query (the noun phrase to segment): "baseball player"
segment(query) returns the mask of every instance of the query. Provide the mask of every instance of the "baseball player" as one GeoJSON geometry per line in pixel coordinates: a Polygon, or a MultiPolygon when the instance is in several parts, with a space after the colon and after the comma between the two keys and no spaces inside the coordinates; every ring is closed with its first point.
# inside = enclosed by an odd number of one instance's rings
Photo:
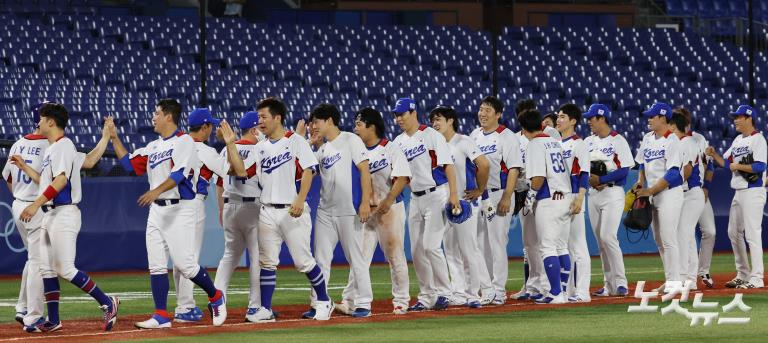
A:
{"type": "MultiPolygon", "coordinates": [[[[40,134],[46,138],[50,144],[44,153],[40,173],[27,166],[21,168],[34,180],[39,180],[38,197],[26,206],[19,216],[20,220],[28,225],[41,218],[38,211],[42,210],[40,241],[29,253],[36,259],[39,255],[40,271],[48,316],[46,321],[42,316],[35,322],[25,326],[25,331],[31,333],[50,332],[62,329],[58,305],[60,294],[59,275],[90,295],[98,302],[103,313],[104,331],[110,331],[116,323],[119,303],[118,298],[106,295],[89,276],[75,267],[76,243],[81,223],[80,211],[77,205],[82,200],[82,192],[80,180],[80,170],[93,168],[101,157],[109,142],[105,127],[113,125],[110,117],[106,119],[102,138],[93,150],[87,154],[78,153],[73,142],[64,134],[69,118],[67,109],[62,104],[46,103],[40,107],[38,129],[40,134]]],[[[24,160],[17,158],[14,162],[21,164],[24,160]]]]}
{"type": "Polygon", "coordinates": [[[252,322],[274,322],[275,318],[272,309],[272,298],[276,285],[276,269],[279,263],[279,256],[282,243],[286,243],[298,271],[305,273],[316,295],[314,320],[329,320],[334,307],[326,291],[326,282],[321,270],[310,251],[311,220],[308,206],[305,201],[310,188],[314,171],[318,163],[307,141],[299,135],[285,129],[283,125],[287,112],[286,104],[275,98],[268,98],[260,101],[257,107],[259,122],[259,130],[265,134],[267,139],[256,144],[254,152],[259,160],[256,171],[261,189],[258,238],[259,242],[261,307],[252,315],[252,322]]]}
{"type": "MultiPolygon", "coordinates": [[[[385,126],[381,113],[371,108],[364,108],[357,113],[354,131],[362,140],[369,151],[369,170],[372,178],[371,217],[363,224],[364,234],[363,249],[364,259],[369,267],[378,241],[390,267],[393,301],[393,313],[397,315],[406,314],[410,299],[408,267],[404,251],[404,236],[405,210],[402,193],[412,175],[406,157],[397,145],[384,138],[385,126]]],[[[343,293],[349,293],[352,286],[354,275],[350,275],[349,282],[343,293]]]]}
{"type": "MultiPolygon", "coordinates": [[[[208,195],[208,190],[211,179],[215,175],[221,178],[226,177],[230,167],[239,175],[245,175],[245,169],[237,151],[234,141],[236,137],[230,126],[226,123],[212,117],[210,110],[206,108],[196,108],[190,114],[188,120],[190,131],[189,135],[194,139],[198,160],[202,163],[195,187],[196,195],[194,200],[196,217],[193,235],[194,259],[198,261],[204,233],[205,215],[205,200],[208,195]],[[233,156],[229,162],[226,156],[220,156],[216,150],[205,143],[218,124],[222,124],[220,130],[226,132],[225,142],[227,151],[233,152],[227,156],[233,156]]],[[[193,282],[183,277],[181,271],[174,265],[173,275],[177,296],[177,306],[175,310],[174,321],[179,322],[198,322],[202,320],[203,312],[196,306],[193,294],[193,282]]],[[[218,285],[214,283],[217,288],[222,289],[218,285]]]]}
{"type": "Polygon", "coordinates": [[[562,137],[563,157],[571,175],[571,191],[574,195],[570,208],[570,232],[568,240],[568,250],[572,261],[568,263],[564,260],[560,261],[564,279],[567,286],[564,290],[568,293],[568,302],[591,302],[589,290],[591,274],[591,260],[586,240],[584,210],[585,206],[585,195],[589,187],[590,153],[584,140],[575,133],[575,127],[581,120],[582,112],[576,104],[565,104],[560,107],[557,115],[556,126],[562,137]]]}
{"type": "Polygon", "coordinates": [[[137,200],[141,207],[150,206],[146,234],[146,241],[151,288],[155,307],[155,311],[149,320],[135,323],[136,327],[142,329],[155,329],[168,328],[172,326],[171,318],[167,311],[167,298],[169,287],[167,266],[169,256],[184,278],[189,279],[205,291],[209,299],[208,307],[214,326],[221,326],[227,317],[225,295],[215,287],[206,270],[198,264],[195,252],[195,228],[198,208],[194,200],[196,196],[196,185],[192,182],[199,177],[201,164],[197,156],[194,139],[180,130],[178,126],[181,114],[181,105],[174,99],[162,99],[157,103],[153,117],[154,131],[160,136],[154,142],[129,154],[118,137],[116,130],[111,132],[113,146],[123,168],[140,176],[147,173],[150,189],[137,200]]]}
{"type": "Polygon", "coordinates": [[[495,291],[492,287],[490,277],[478,245],[479,199],[485,191],[488,179],[489,167],[488,159],[480,151],[473,139],[458,133],[458,115],[452,107],[439,106],[430,112],[429,119],[434,129],[441,133],[448,143],[452,155],[457,178],[457,190],[471,206],[471,214],[467,220],[459,224],[450,222],[445,236],[444,243],[445,253],[451,278],[451,287],[452,295],[450,300],[452,305],[465,305],[471,308],[481,308],[482,302],[490,303],[495,295],[495,291]],[[481,302],[481,295],[487,300],[481,302]]]}
{"type": "Polygon", "coordinates": [[[657,102],[642,114],[647,119],[651,132],[646,134],[638,150],[636,161],[640,166],[638,181],[633,187],[638,197],[650,197],[653,205],[652,220],[652,232],[662,259],[665,276],[665,284],[657,290],[667,292],[682,287],[680,259],[680,245],[678,241],[678,226],[684,199],[682,185],[683,181],[682,168],[684,160],[680,140],[669,129],[669,122],[672,117],[672,108],[664,103],[657,102]]]}
{"type": "MultiPolygon", "coordinates": [[[[249,252],[249,286],[248,308],[245,316],[247,321],[256,322],[254,316],[261,305],[259,282],[260,275],[258,245],[258,218],[261,206],[259,198],[261,192],[256,175],[257,157],[255,146],[259,141],[258,118],[258,113],[253,110],[244,114],[239,123],[241,138],[235,144],[237,153],[243,162],[243,171],[235,166],[228,176],[217,177],[217,195],[221,211],[222,224],[224,228],[225,250],[216,272],[214,285],[226,293],[233,273],[238,264],[246,248],[249,252]]],[[[221,151],[221,157],[227,159],[232,153],[228,147],[221,151]]]]}
{"type": "Polygon", "coordinates": [[[628,294],[627,281],[624,268],[623,257],[617,236],[618,230],[622,217],[625,194],[623,188],[625,184],[629,169],[635,165],[627,140],[617,132],[612,130],[609,124],[611,113],[609,108],[602,104],[594,104],[581,116],[588,121],[592,134],[584,140],[590,152],[590,162],[598,161],[606,164],[607,175],[596,175],[591,172],[589,181],[591,188],[588,192],[589,198],[588,204],[589,217],[594,235],[598,243],[604,276],[604,287],[591,294],[595,296],[604,296],[615,295],[624,296],[628,294]]]}
{"type": "Polygon", "coordinates": [[[766,190],[763,184],[767,157],[766,141],[762,133],[755,129],[754,118],[757,114],[753,108],[747,105],[740,105],[736,111],[730,114],[737,130],[740,134],[734,140],[730,148],[721,156],[711,147],[707,147],[706,154],[712,157],[717,165],[732,170],[731,186],[735,191],[729,214],[728,233],[734,253],[737,276],[725,285],[729,288],[764,288],[764,270],[763,266],[762,231],[763,208],[766,201],[766,190]],[[751,270],[746,249],[745,240],[748,246],[751,259],[751,270]]]}
{"type": "Polygon", "coordinates": [[[670,126],[671,131],[680,139],[683,177],[682,187],[684,194],[684,201],[678,225],[678,239],[680,259],[680,277],[684,284],[688,281],[690,289],[697,289],[698,263],[698,252],[695,234],[697,222],[701,216],[705,203],[704,193],[702,189],[704,164],[701,159],[703,152],[694,137],[688,134],[687,128],[689,124],[688,119],[680,110],[674,108],[670,126]]]}
{"type": "MultiPolygon", "coordinates": [[[[340,242],[345,256],[350,265],[351,283],[344,294],[338,310],[342,313],[356,317],[367,317],[371,315],[372,290],[368,268],[369,262],[365,262],[363,244],[364,237],[363,226],[370,214],[371,176],[369,170],[368,151],[359,136],[349,132],[342,132],[338,127],[342,116],[335,106],[323,103],[312,109],[310,116],[311,126],[311,143],[316,150],[316,156],[320,163],[320,174],[322,182],[320,201],[316,215],[314,255],[326,281],[330,279],[331,263],[336,245],[340,242]]],[[[313,308],[304,314],[303,318],[313,318],[317,312],[313,308]]],[[[313,292],[311,299],[313,304],[316,300],[313,292]]]]}
{"type": "Polygon", "coordinates": [[[568,254],[568,240],[570,229],[571,183],[571,173],[563,157],[563,150],[559,139],[554,139],[542,132],[542,121],[541,114],[535,110],[525,110],[518,117],[523,133],[528,140],[525,164],[526,177],[530,179],[530,187],[526,199],[525,211],[533,212],[538,240],[535,245],[542,259],[549,286],[548,294],[542,298],[534,301],[538,304],[556,304],[568,302],[560,285],[563,283],[561,261],[571,264],[568,254]]]}
{"type": "Polygon", "coordinates": [[[479,247],[482,252],[494,292],[491,296],[483,293],[482,306],[489,297],[493,305],[503,305],[506,300],[506,284],[508,277],[508,262],[507,247],[511,222],[512,210],[515,206],[513,196],[522,164],[519,141],[512,131],[499,123],[503,110],[503,103],[495,97],[487,96],[481,102],[478,112],[480,127],[474,130],[470,136],[489,162],[489,175],[485,191],[482,197],[482,208],[478,228],[478,239],[479,247]]]}
{"type": "Polygon", "coordinates": [[[392,110],[396,122],[403,131],[394,141],[403,151],[409,163],[413,176],[410,183],[411,195],[408,223],[413,261],[420,289],[418,300],[408,311],[421,311],[429,309],[442,310],[449,306],[450,284],[447,263],[443,253],[442,244],[447,226],[447,219],[444,211],[446,203],[450,202],[454,209],[459,211],[460,207],[457,191],[455,171],[449,147],[444,137],[431,127],[419,124],[415,100],[408,98],[400,98],[392,110]]]}
{"type": "Polygon", "coordinates": [[[543,127],[556,128],[556,125],[558,117],[558,113],[554,112],[550,112],[543,116],[542,125],[543,127]]]}
{"type": "MultiPolygon", "coordinates": [[[[38,212],[29,223],[21,221],[19,217],[21,212],[27,204],[32,202],[39,193],[38,189],[39,177],[36,181],[30,175],[37,175],[41,167],[44,155],[49,143],[45,136],[40,134],[40,130],[36,127],[33,133],[26,135],[11,146],[8,163],[6,163],[2,171],[2,176],[14,197],[12,208],[14,221],[27,252],[27,258],[23,270],[18,301],[15,307],[15,320],[23,326],[29,326],[43,316],[43,292],[42,279],[39,272],[40,268],[39,244],[40,244],[42,212],[38,212]],[[28,173],[23,169],[29,168],[35,172],[28,173]],[[31,248],[30,244],[36,246],[31,248]]],[[[36,126],[39,121],[39,108],[42,103],[32,107],[33,115],[33,121],[36,126]]]]}

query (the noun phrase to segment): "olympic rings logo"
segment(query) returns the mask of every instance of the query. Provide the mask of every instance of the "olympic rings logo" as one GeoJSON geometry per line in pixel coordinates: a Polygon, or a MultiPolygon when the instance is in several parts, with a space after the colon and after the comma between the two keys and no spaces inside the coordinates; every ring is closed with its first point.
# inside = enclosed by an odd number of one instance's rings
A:
{"type": "Polygon", "coordinates": [[[4,202],[0,202],[0,207],[6,208],[10,215],[10,219],[5,223],[4,230],[0,231],[0,238],[4,238],[6,244],[11,251],[17,253],[21,253],[26,251],[26,247],[22,245],[20,248],[15,247],[11,241],[10,238],[16,229],[15,223],[13,219],[13,212],[11,206],[4,202]]]}

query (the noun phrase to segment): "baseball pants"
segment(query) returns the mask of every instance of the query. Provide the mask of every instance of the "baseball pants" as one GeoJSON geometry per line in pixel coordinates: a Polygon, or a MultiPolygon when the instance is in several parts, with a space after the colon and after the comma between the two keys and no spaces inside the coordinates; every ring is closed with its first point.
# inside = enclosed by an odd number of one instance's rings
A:
{"type": "Polygon", "coordinates": [[[419,290],[418,301],[430,308],[434,306],[438,296],[450,297],[450,286],[449,273],[446,260],[443,252],[442,245],[448,223],[444,210],[449,197],[447,185],[441,185],[433,192],[420,196],[412,195],[409,206],[409,232],[414,269],[419,283],[419,290]]]}
{"type": "Polygon", "coordinates": [[[19,219],[22,212],[31,202],[18,200],[14,200],[12,207],[12,212],[15,223],[24,244],[27,249],[27,259],[23,270],[18,301],[16,305],[16,312],[28,312],[24,317],[24,325],[31,325],[44,315],[44,307],[43,287],[42,278],[40,273],[41,263],[40,248],[42,232],[41,228],[43,216],[43,212],[39,210],[32,218],[29,222],[24,222],[19,219]]]}
{"type": "Polygon", "coordinates": [[[303,214],[296,218],[289,215],[289,207],[277,208],[262,204],[259,217],[258,243],[259,249],[259,262],[262,269],[269,270],[276,270],[279,263],[279,257],[282,244],[285,241],[296,268],[299,272],[306,273],[310,272],[317,264],[311,253],[310,246],[310,240],[312,227],[309,207],[305,202],[303,214]]]}
{"type": "Polygon", "coordinates": [[[766,189],[762,187],[754,187],[735,191],[729,215],[728,232],[735,258],[735,264],[738,278],[749,282],[756,286],[762,287],[764,283],[763,276],[764,272],[762,240],[761,236],[762,230],[763,209],[766,202],[766,189]],[[751,271],[749,261],[747,256],[751,256],[751,271]],[[749,255],[747,255],[747,245],[749,249],[749,255]]]}
{"type": "MultiPolygon", "coordinates": [[[[404,309],[408,308],[410,299],[409,292],[409,280],[407,260],[404,252],[405,218],[405,209],[403,201],[392,205],[387,213],[372,215],[364,225],[363,257],[369,269],[378,242],[389,264],[392,287],[393,304],[394,308],[400,307],[404,309]]],[[[351,269],[347,285],[342,293],[343,299],[354,299],[351,295],[354,291],[354,273],[351,269]]]]}
{"type": "MultiPolygon", "coordinates": [[[[314,242],[314,255],[318,265],[323,273],[325,280],[330,280],[331,264],[336,245],[340,243],[346,259],[350,266],[350,275],[353,275],[352,282],[346,295],[341,301],[353,305],[355,309],[360,308],[371,309],[372,295],[369,268],[370,262],[366,262],[363,248],[364,236],[363,225],[360,221],[360,217],[356,215],[340,216],[334,216],[322,209],[318,209],[316,215],[314,242]]],[[[317,299],[313,289],[311,293],[311,303],[313,307],[317,299]]]]}
{"type": "Polygon", "coordinates": [[[214,285],[226,294],[233,273],[246,249],[248,250],[249,268],[249,284],[250,290],[248,300],[248,308],[257,308],[261,306],[260,291],[260,278],[258,232],[258,221],[261,205],[258,200],[251,202],[244,202],[238,197],[230,196],[223,208],[223,218],[225,246],[224,253],[219,263],[215,277],[214,285]]]}
{"type": "Polygon", "coordinates": [[[536,231],[538,238],[537,246],[539,250],[539,256],[544,268],[546,277],[550,286],[548,292],[553,295],[557,295],[561,293],[563,284],[567,282],[568,278],[563,278],[564,268],[560,266],[560,256],[567,256],[569,252],[568,249],[568,241],[570,233],[570,219],[569,208],[571,200],[570,194],[565,194],[558,198],[550,198],[538,200],[534,211],[536,226],[536,231]]]}
{"type": "Polygon", "coordinates": [[[477,241],[479,217],[479,206],[472,204],[472,214],[465,222],[458,224],[449,222],[449,226],[446,232],[444,243],[445,253],[451,280],[451,289],[454,300],[465,303],[480,300],[481,295],[494,294],[487,268],[477,241]]]}
{"type": "Polygon", "coordinates": [[[43,215],[42,230],[43,230],[41,240],[43,248],[41,251],[41,273],[43,278],[54,278],[59,276],[67,280],[72,280],[78,271],[75,267],[76,247],[77,237],[79,233],[81,225],[81,213],[78,207],[73,205],[64,205],[50,210],[43,215]]]}
{"type": "Polygon", "coordinates": [[[593,188],[589,190],[588,211],[593,232],[599,247],[604,280],[604,287],[610,293],[616,292],[619,286],[628,287],[621,248],[617,236],[622,217],[625,194],[623,188],[619,186],[605,187],[599,191],[593,188]]]}
{"type": "Polygon", "coordinates": [[[533,212],[522,209],[520,212],[523,246],[524,261],[529,265],[529,275],[524,284],[525,291],[530,294],[546,294],[550,289],[544,268],[543,258],[540,254],[539,235],[536,228],[536,217],[533,212]]]}
{"type": "Polygon", "coordinates": [[[695,286],[697,282],[698,256],[698,252],[695,232],[696,230],[696,224],[702,213],[704,208],[704,195],[703,191],[699,186],[684,192],[684,200],[680,216],[678,227],[678,237],[680,265],[680,279],[684,282],[688,280],[692,281],[695,286]]]}
{"type": "MultiPolygon", "coordinates": [[[[194,283],[190,280],[183,277],[181,272],[174,263],[173,272],[173,277],[177,295],[177,306],[175,310],[176,313],[184,313],[197,306],[193,296],[194,283]]],[[[199,256],[202,245],[204,235],[205,217],[205,200],[203,195],[198,195],[193,201],[195,208],[195,223],[192,231],[189,235],[193,242],[194,254],[194,259],[195,263],[199,263],[199,256]]]]}
{"type": "Polygon", "coordinates": [[[146,242],[150,275],[158,275],[167,274],[167,268],[169,257],[184,278],[190,279],[196,276],[200,269],[195,252],[195,238],[192,233],[195,229],[197,217],[196,213],[198,206],[194,200],[182,200],[177,204],[170,204],[166,206],[152,204],[150,208],[146,233],[146,242]]]}
{"type": "Polygon", "coordinates": [[[716,235],[716,226],[711,202],[709,199],[705,199],[704,207],[701,215],[698,221],[700,227],[701,237],[699,253],[698,259],[699,263],[698,268],[698,274],[701,275],[709,274],[716,235]]]}
{"type": "Polygon", "coordinates": [[[591,277],[591,260],[586,239],[585,216],[584,210],[586,204],[582,204],[582,211],[577,214],[570,217],[570,226],[568,242],[568,249],[571,260],[570,276],[568,281],[567,292],[567,296],[577,296],[586,302],[591,300],[589,288],[591,277]]]}
{"type": "Polygon", "coordinates": [[[666,282],[679,282],[683,281],[681,278],[680,251],[681,245],[678,241],[678,226],[680,219],[680,213],[683,207],[684,197],[682,187],[675,187],[675,188],[663,190],[650,198],[653,205],[652,218],[652,230],[653,236],[662,259],[666,282]]]}
{"type": "MultiPolygon", "coordinates": [[[[500,299],[506,299],[506,285],[508,277],[508,269],[509,263],[508,258],[507,247],[509,240],[509,232],[511,225],[512,216],[511,211],[505,216],[499,216],[495,211],[503,193],[503,189],[493,192],[489,191],[488,198],[482,202],[490,202],[494,209],[494,213],[487,213],[483,210],[478,229],[478,238],[479,248],[483,254],[491,282],[493,288],[500,299]]],[[[514,209],[515,203],[515,199],[512,195],[512,202],[510,206],[510,210],[514,209]]]]}

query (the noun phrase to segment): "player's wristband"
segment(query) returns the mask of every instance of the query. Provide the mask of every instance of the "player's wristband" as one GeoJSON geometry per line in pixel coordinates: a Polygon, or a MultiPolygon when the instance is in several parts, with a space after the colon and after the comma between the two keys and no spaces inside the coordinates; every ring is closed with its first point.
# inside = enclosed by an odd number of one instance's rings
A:
{"type": "Polygon", "coordinates": [[[53,186],[49,185],[48,187],[43,193],[47,200],[50,200],[54,198],[58,195],[59,191],[56,190],[53,186]]]}

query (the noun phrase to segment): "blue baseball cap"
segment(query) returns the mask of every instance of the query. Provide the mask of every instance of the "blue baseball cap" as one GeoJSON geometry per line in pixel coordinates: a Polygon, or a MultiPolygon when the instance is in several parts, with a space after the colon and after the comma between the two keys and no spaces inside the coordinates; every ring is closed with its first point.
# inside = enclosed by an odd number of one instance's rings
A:
{"type": "Polygon", "coordinates": [[[756,114],[754,109],[750,106],[746,105],[740,105],[736,111],[731,113],[730,114],[731,117],[738,116],[749,116],[751,117],[756,114]]]}
{"type": "Polygon", "coordinates": [[[258,112],[253,111],[249,111],[244,114],[239,123],[239,126],[241,130],[247,130],[252,128],[258,125],[259,121],[258,114],[258,112]]]}
{"type": "Polygon", "coordinates": [[[393,113],[396,114],[404,113],[409,111],[416,110],[416,103],[413,99],[409,98],[402,98],[398,99],[395,106],[392,110],[393,113]]]}
{"type": "Polygon", "coordinates": [[[39,121],[40,119],[39,111],[42,106],[46,104],[50,104],[55,103],[54,101],[44,100],[43,102],[36,104],[31,107],[31,109],[33,116],[33,122],[36,126],[39,121]]]}
{"type": "Polygon", "coordinates": [[[585,119],[589,119],[593,117],[600,116],[607,118],[610,118],[611,114],[609,107],[603,104],[592,104],[589,108],[587,112],[583,113],[582,116],[585,119]]]}
{"type": "Polygon", "coordinates": [[[190,113],[188,122],[190,127],[202,126],[203,124],[210,123],[215,126],[217,126],[220,124],[221,120],[214,118],[213,117],[210,110],[207,108],[196,108],[190,113]]]}
{"type": "Polygon", "coordinates": [[[648,118],[658,116],[664,116],[669,120],[672,116],[672,109],[669,105],[665,103],[657,102],[652,105],[651,108],[644,112],[643,113],[643,117],[648,118]]]}

